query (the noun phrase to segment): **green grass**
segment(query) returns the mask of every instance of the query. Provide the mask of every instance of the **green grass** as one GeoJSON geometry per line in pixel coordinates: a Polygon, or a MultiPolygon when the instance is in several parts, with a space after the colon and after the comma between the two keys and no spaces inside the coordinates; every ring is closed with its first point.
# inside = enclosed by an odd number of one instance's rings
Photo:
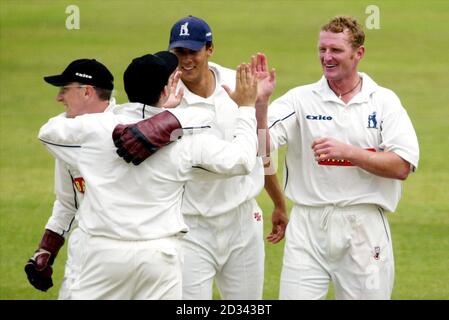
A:
{"type": "MultiPolygon", "coordinates": [[[[53,199],[53,160],[36,138],[39,127],[50,117],[62,111],[62,106],[55,101],[56,89],[42,81],[42,76],[58,73],[72,60],[83,57],[95,57],[110,68],[116,79],[116,96],[119,102],[125,102],[122,80],[123,71],[133,57],[167,48],[170,27],[179,18],[188,14],[200,16],[208,21],[214,32],[215,52],[212,60],[233,68],[257,51],[265,52],[278,75],[277,87],[274,96],[278,97],[292,87],[316,81],[321,75],[316,50],[318,28],[336,14],[351,14],[364,23],[366,5],[375,4],[380,8],[380,30],[367,30],[366,55],[359,68],[368,73],[380,84],[393,90],[399,95],[413,122],[420,142],[421,157],[419,170],[404,183],[403,198],[396,213],[390,216],[396,263],[396,278],[393,299],[449,299],[449,202],[447,198],[449,182],[449,166],[446,158],[449,153],[448,105],[449,99],[447,68],[449,5],[447,1],[272,1],[75,1],[80,8],[81,29],[69,31],[65,28],[66,8],[73,1],[0,1],[0,260],[0,299],[56,299],[64,267],[65,247],[55,263],[55,287],[47,293],[38,292],[29,285],[23,271],[24,264],[35,249],[51,210],[53,199]]],[[[284,242],[276,245],[266,244],[265,299],[277,299],[284,242]]],[[[258,199],[265,214],[265,234],[269,234],[271,204],[264,191],[258,199]]]]}

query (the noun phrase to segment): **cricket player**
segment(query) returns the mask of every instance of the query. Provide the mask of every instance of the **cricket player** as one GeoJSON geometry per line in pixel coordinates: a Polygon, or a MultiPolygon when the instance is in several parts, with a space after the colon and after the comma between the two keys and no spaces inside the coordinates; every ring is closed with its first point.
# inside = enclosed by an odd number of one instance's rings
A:
{"type": "MultiPolygon", "coordinates": [[[[85,190],[85,184],[84,179],[78,169],[59,159],[55,159],[55,191],[56,199],[54,203],[52,213],[45,227],[45,231],[39,246],[32,258],[27,263],[25,269],[30,282],[37,290],[46,291],[53,286],[52,275],[52,265],[60,248],[68,237],[67,260],[65,266],[64,276],[58,298],[63,299],[66,294],[66,284],[73,276],[74,272],[72,264],[72,246],[78,242],[78,232],[75,214],[82,202],[85,190]]],[[[45,82],[61,87],[55,100],[64,104],[66,111],[59,116],[72,118],[82,114],[88,110],[96,112],[109,111],[115,107],[115,99],[111,97],[113,86],[113,76],[103,64],[93,59],[78,59],[69,64],[60,77],[44,77],[45,82]]],[[[78,152],[76,148],[71,152],[78,152]]]]}
{"type": "MultiPolygon", "coordinates": [[[[394,280],[394,262],[391,236],[386,213],[395,211],[401,196],[401,182],[418,167],[419,149],[417,138],[409,116],[395,93],[376,84],[366,73],[358,72],[358,64],[365,54],[364,33],[357,21],[350,17],[339,16],[334,18],[320,29],[318,45],[319,60],[324,74],[318,82],[293,89],[271,103],[268,112],[268,123],[272,148],[287,144],[284,181],[286,194],[294,203],[286,233],[286,241],[280,287],[280,299],[325,299],[329,284],[333,280],[336,299],[390,299],[394,280]]],[[[274,89],[273,82],[266,80],[259,89],[266,97],[274,89]]],[[[257,107],[268,107],[268,98],[264,103],[259,99],[257,107]]],[[[268,183],[266,187],[278,192],[276,185],[268,183]]]]}
{"type": "MultiPolygon", "coordinates": [[[[76,164],[86,180],[87,189],[84,200],[78,211],[79,227],[82,233],[76,257],[79,268],[79,275],[69,288],[71,299],[181,299],[181,256],[179,252],[179,239],[187,230],[180,211],[181,201],[185,182],[191,179],[211,179],[217,177],[213,173],[229,176],[249,173],[256,162],[257,137],[255,133],[256,125],[254,105],[257,85],[247,65],[241,65],[238,70],[239,77],[235,92],[230,92],[233,99],[240,105],[235,138],[228,143],[207,132],[186,136],[159,151],[138,167],[124,163],[116,154],[111,135],[116,136],[116,131],[138,135],[142,139],[147,139],[146,144],[155,143],[152,127],[145,126],[145,121],[140,122],[136,131],[123,124],[135,122],[137,118],[124,114],[104,113],[90,114],[70,119],[59,117],[54,118],[41,128],[39,136],[53,154],[67,162],[76,164]],[[80,148],[81,156],[74,158],[67,152],[59,149],[80,148]]],[[[162,54],[144,56],[133,60],[124,75],[125,89],[131,103],[120,106],[137,114],[158,112],[157,107],[163,105],[169,96],[164,88],[170,73],[177,67],[177,59],[173,54],[166,52],[162,54]],[[141,83],[147,79],[146,85],[141,83]],[[137,87],[142,90],[130,89],[137,87]]],[[[196,113],[196,108],[186,111],[160,112],[156,115],[163,123],[172,125],[167,131],[175,127],[181,128],[178,119],[184,113],[196,113]]],[[[215,116],[212,112],[206,113],[202,109],[200,118],[215,116]]]]}
{"type": "MultiPolygon", "coordinates": [[[[264,185],[264,172],[261,158],[250,175],[200,183],[195,181],[187,182],[183,199],[182,212],[190,231],[182,240],[182,246],[185,257],[183,271],[183,299],[212,299],[212,289],[214,278],[223,299],[262,299],[264,265],[263,214],[255,199],[264,185]]],[[[226,92],[235,86],[235,73],[231,70],[208,61],[214,50],[212,39],[212,32],[208,24],[202,19],[192,16],[188,16],[177,21],[171,29],[169,47],[179,58],[179,68],[182,72],[180,86],[185,92],[178,109],[183,109],[198,106],[215,113],[214,126],[218,128],[223,138],[229,141],[235,134],[235,126],[239,109],[226,92]]],[[[125,148],[131,154],[144,152],[125,136],[124,140],[134,147],[125,148]]],[[[281,240],[283,236],[277,238],[281,240]]]]}

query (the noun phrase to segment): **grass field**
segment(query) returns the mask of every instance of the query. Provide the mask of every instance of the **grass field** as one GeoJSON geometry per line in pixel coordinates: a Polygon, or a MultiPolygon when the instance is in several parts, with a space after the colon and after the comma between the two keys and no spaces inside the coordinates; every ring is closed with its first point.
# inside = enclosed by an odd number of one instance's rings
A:
{"type": "MultiPolygon", "coordinates": [[[[39,127],[50,117],[62,111],[62,106],[54,100],[57,90],[42,81],[42,76],[58,73],[72,60],[83,57],[94,57],[109,66],[116,79],[116,96],[119,102],[125,102],[122,80],[123,71],[132,58],[145,53],[158,51],[167,48],[170,27],[180,17],[190,14],[202,17],[209,22],[214,34],[215,52],[212,60],[228,67],[234,67],[255,52],[266,52],[271,65],[277,69],[278,82],[275,98],[292,87],[316,81],[321,75],[316,52],[316,41],[319,27],[336,14],[351,14],[363,22],[367,19],[366,7],[372,3],[380,8],[380,29],[367,30],[366,55],[360,67],[382,85],[396,91],[408,111],[417,132],[421,150],[420,169],[405,181],[402,200],[396,213],[389,217],[395,250],[396,278],[393,299],[449,299],[449,293],[449,167],[447,157],[449,153],[449,78],[448,74],[449,30],[449,1],[236,1],[49,1],[0,1],[0,243],[0,299],[56,299],[62,275],[65,257],[65,248],[55,263],[54,287],[47,293],[40,293],[29,285],[23,270],[24,264],[37,246],[53,204],[53,160],[36,138],[39,127]],[[66,6],[76,3],[80,10],[80,30],[66,30],[66,6]]],[[[265,299],[277,299],[283,242],[277,245],[266,244],[265,299]]],[[[258,198],[265,213],[265,235],[269,232],[271,203],[263,192],[258,198]]]]}

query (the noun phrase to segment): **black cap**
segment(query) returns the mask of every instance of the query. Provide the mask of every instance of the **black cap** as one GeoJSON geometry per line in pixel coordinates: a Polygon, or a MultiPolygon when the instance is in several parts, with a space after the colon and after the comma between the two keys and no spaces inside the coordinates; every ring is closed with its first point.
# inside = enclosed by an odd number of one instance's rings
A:
{"type": "Polygon", "coordinates": [[[44,77],[45,81],[55,86],[63,86],[73,82],[76,82],[89,85],[108,90],[113,90],[113,76],[109,70],[101,63],[93,59],[79,59],[70,63],[63,72],[59,75],[48,76],[44,77]]]}
{"type": "Polygon", "coordinates": [[[133,59],[125,71],[123,76],[124,82],[124,88],[130,102],[137,102],[149,105],[153,105],[157,102],[164,87],[167,83],[170,75],[174,72],[178,65],[178,59],[173,53],[166,51],[162,51],[154,54],[149,54],[133,59]]]}

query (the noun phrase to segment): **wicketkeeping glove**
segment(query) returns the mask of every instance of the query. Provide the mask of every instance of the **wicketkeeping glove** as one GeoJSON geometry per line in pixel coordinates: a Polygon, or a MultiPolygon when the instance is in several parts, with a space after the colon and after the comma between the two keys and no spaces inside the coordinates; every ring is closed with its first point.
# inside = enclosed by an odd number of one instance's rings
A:
{"type": "Polygon", "coordinates": [[[25,271],[29,281],[35,288],[42,291],[46,291],[53,286],[52,277],[53,270],[52,269],[53,262],[64,243],[64,238],[58,234],[50,230],[46,229],[38,248],[32,257],[30,258],[25,266],[25,271]]]}
{"type": "Polygon", "coordinates": [[[117,125],[113,131],[112,137],[117,150],[117,154],[127,162],[131,162],[135,165],[138,165],[162,147],[177,139],[182,131],[178,130],[176,135],[171,135],[176,129],[181,129],[181,125],[178,119],[172,113],[164,111],[150,118],[131,125],[117,125]]]}

